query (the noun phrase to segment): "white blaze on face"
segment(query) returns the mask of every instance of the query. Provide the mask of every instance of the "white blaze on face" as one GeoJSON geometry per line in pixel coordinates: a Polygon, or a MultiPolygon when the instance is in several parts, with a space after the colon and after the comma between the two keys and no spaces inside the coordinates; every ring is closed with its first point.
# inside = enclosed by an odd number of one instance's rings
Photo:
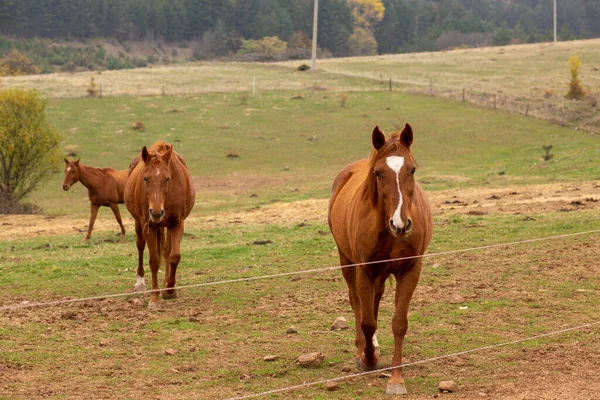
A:
{"type": "Polygon", "coordinates": [[[71,167],[67,167],[67,171],[68,173],[71,169],[71,167]]]}
{"type": "Polygon", "coordinates": [[[157,167],[156,172],[156,176],[159,176],[160,172],[160,171],[157,167]]]}
{"type": "Polygon", "coordinates": [[[386,164],[393,170],[396,175],[396,180],[399,197],[399,201],[396,209],[392,217],[392,221],[395,227],[401,229],[405,226],[401,218],[400,213],[401,207],[403,203],[403,199],[402,194],[400,189],[399,178],[399,174],[401,169],[404,164],[404,157],[398,156],[389,156],[386,160],[386,164]]]}

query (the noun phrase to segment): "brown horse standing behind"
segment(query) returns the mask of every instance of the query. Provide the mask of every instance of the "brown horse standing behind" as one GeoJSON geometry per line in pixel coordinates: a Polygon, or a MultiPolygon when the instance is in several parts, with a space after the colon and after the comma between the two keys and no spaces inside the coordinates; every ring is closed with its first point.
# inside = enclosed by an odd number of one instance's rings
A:
{"type": "Polygon", "coordinates": [[[91,213],[87,233],[83,241],[90,240],[92,230],[97,216],[99,207],[103,206],[107,206],[111,208],[121,228],[121,236],[125,237],[125,231],[118,206],[119,203],[124,203],[124,190],[128,175],[128,170],[124,170],[118,171],[111,168],[96,168],[80,164],[80,160],[70,161],[65,158],[66,167],[64,173],[63,190],[68,191],[73,184],[79,181],[88,189],[88,196],[91,204],[90,209],[91,213]]]}
{"type": "MultiPolygon", "coordinates": [[[[432,235],[432,216],[426,195],[414,179],[416,164],[410,150],[413,139],[412,128],[407,124],[400,134],[397,130],[387,139],[377,126],[372,132],[372,141],[374,149],[369,159],[357,161],[345,167],[335,179],[329,205],[328,221],[339,251],[341,266],[422,255],[426,250],[432,235]]],[[[386,279],[392,274],[396,277],[395,310],[392,325],[395,346],[392,364],[394,368],[386,390],[387,394],[403,394],[407,392],[399,367],[402,363],[402,346],[408,325],[407,314],[410,301],[419,279],[422,265],[421,257],[342,268],[343,274],[348,287],[350,302],[354,312],[356,324],[356,364],[359,369],[371,370],[376,369],[380,351],[377,339],[377,320],[380,301],[384,292],[386,279]]]]}
{"type": "MultiPolygon", "coordinates": [[[[190,214],[195,202],[195,191],[191,177],[181,157],[173,151],[172,145],[159,141],[148,149],[144,146],[136,164],[137,156],[132,162],[130,175],[125,188],[125,203],[134,220],[137,238],[138,262],[136,290],[145,290],[143,256],[146,243],[148,244],[149,258],[153,290],[159,290],[157,276],[163,254],[166,262],[164,286],[170,290],[162,291],[162,298],[167,299],[176,297],[175,287],[177,267],[181,257],[180,246],[184,230],[184,220],[190,214]]],[[[148,309],[158,309],[158,291],[152,292],[148,309]]]]}

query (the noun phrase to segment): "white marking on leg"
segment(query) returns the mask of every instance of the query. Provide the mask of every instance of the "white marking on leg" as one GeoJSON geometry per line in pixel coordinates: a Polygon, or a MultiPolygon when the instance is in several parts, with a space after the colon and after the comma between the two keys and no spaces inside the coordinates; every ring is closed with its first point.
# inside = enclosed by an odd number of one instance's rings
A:
{"type": "Polygon", "coordinates": [[[393,225],[400,229],[404,228],[404,223],[401,218],[400,213],[401,207],[403,203],[403,199],[402,194],[400,189],[399,178],[399,174],[401,169],[404,164],[404,157],[398,156],[389,156],[386,160],[386,164],[394,171],[396,175],[396,179],[397,187],[399,195],[399,200],[398,205],[392,217],[393,225]]]}
{"type": "Polygon", "coordinates": [[[376,348],[379,348],[380,346],[377,339],[378,329],[373,336],[372,339],[373,346],[376,348]]]}
{"type": "Polygon", "coordinates": [[[142,288],[146,289],[145,288],[145,282],[144,278],[138,275],[136,277],[136,282],[135,287],[139,289],[142,288]]]}

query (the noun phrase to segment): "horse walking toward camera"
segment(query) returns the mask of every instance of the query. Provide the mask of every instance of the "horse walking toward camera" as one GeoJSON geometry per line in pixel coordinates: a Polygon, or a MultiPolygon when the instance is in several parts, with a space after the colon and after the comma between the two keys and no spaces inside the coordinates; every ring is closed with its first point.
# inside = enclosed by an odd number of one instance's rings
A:
{"type": "MultiPolygon", "coordinates": [[[[172,145],[159,141],[149,148],[143,147],[136,166],[135,164],[137,157],[132,161],[132,168],[125,189],[125,205],[135,220],[135,228],[137,237],[138,261],[136,290],[145,291],[143,255],[146,244],[148,245],[150,269],[152,276],[152,289],[159,290],[157,276],[161,260],[164,256],[166,265],[165,269],[164,286],[167,290],[161,291],[163,299],[175,298],[176,271],[181,257],[180,246],[184,230],[184,221],[190,213],[195,203],[195,191],[191,177],[183,160],[173,149],[172,145]]],[[[159,309],[159,300],[158,291],[152,292],[148,309],[159,309]]]]}
{"type": "Polygon", "coordinates": [[[88,189],[88,196],[91,204],[90,209],[91,213],[87,233],[83,241],[90,240],[92,230],[100,207],[105,206],[110,207],[114,214],[121,229],[121,237],[125,237],[125,229],[123,225],[118,205],[120,203],[124,203],[124,190],[128,175],[128,170],[115,170],[111,168],[96,168],[80,164],[80,160],[69,161],[65,158],[66,167],[64,171],[63,190],[68,191],[73,184],[79,181],[88,189]]]}
{"type": "Polygon", "coordinates": [[[373,148],[370,158],[357,161],[346,166],[334,180],[329,206],[328,222],[337,245],[341,264],[343,274],[349,290],[349,297],[356,321],[356,333],[355,342],[357,349],[355,360],[357,368],[361,370],[376,370],[380,351],[377,339],[377,321],[380,301],[384,293],[386,280],[392,275],[396,277],[395,310],[392,325],[394,340],[394,353],[391,374],[386,390],[387,394],[402,394],[407,393],[400,366],[402,362],[402,347],[408,324],[407,316],[409,304],[419,279],[423,261],[419,256],[424,254],[431,239],[433,222],[430,207],[425,194],[414,178],[417,165],[410,150],[413,139],[413,129],[407,123],[402,132],[395,131],[388,139],[377,126],[372,133],[373,148]],[[352,265],[378,261],[382,262],[365,265],[352,265]]]}

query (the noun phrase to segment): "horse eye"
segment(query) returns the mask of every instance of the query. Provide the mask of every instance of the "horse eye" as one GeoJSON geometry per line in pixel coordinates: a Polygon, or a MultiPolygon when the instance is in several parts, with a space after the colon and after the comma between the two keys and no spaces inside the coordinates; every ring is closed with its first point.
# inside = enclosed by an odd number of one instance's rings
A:
{"type": "Polygon", "coordinates": [[[416,171],[416,169],[417,168],[413,167],[410,172],[411,175],[414,175],[416,171]]]}
{"type": "Polygon", "coordinates": [[[146,177],[144,177],[144,182],[148,183],[146,182],[148,182],[148,178],[146,177]]]}
{"type": "Polygon", "coordinates": [[[170,178],[171,177],[166,177],[165,182],[169,182],[170,178]]]}
{"type": "Polygon", "coordinates": [[[377,178],[381,178],[381,172],[378,170],[374,171],[374,172],[377,178]]]}

